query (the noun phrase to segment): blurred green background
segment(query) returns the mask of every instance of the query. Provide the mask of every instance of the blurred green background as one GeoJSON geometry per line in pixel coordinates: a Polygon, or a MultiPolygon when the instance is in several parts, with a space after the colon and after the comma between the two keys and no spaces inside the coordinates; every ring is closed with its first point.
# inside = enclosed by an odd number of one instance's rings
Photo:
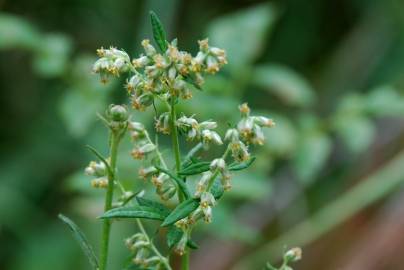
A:
{"type": "MultiPolygon", "coordinates": [[[[272,117],[278,125],[267,133],[267,144],[255,150],[259,161],[234,179],[234,188],[215,209],[213,225],[200,225],[195,239],[202,247],[192,255],[192,270],[261,269],[266,261],[276,262],[285,247],[300,246],[304,249],[303,260],[296,265],[296,269],[382,270],[404,268],[404,222],[404,2],[398,0],[284,1],[186,0],[180,1],[0,0],[0,121],[1,125],[0,200],[0,269],[14,270],[89,269],[89,265],[68,230],[56,217],[60,211],[73,218],[83,229],[97,248],[100,221],[94,218],[101,213],[102,191],[92,189],[82,171],[92,157],[84,146],[89,143],[105,154],[107,133],[95,116],[95,112],[103,112],[107,104],[127,102],[121,79],[103,86],[90,70],[98,47],[112,45],[123,48],[134,57],[140,52],[139,42],[146,37],[152,37],[147,15],[150,8],[159,14],[171,38],[178,37],[180,48],[196,53],[198,40],[208,36],[211,44],[228,50],[229,63],[222,73],[207,80],[203,93],[195,93],[195,98],[180,108],[187,113],[196,112],[199,119],[217,119],[223,127],[237,117],[237,105],[246,100],[256,112],[272,117]]],[[[129,221],[113,227],[111,269],[120,269],[128,254],[122,240],[136,229],[129,221]]],[[[120,152],[119,174],[125,185],[136,190],[145,186],[135,175],[139,164],[129,158],[130,142],[126,141],[120,152]]],[[[153,113],[133,115],[152,126],[153,113]]],[[[156,224],[149,223],[149,231],[156,224]]]]}

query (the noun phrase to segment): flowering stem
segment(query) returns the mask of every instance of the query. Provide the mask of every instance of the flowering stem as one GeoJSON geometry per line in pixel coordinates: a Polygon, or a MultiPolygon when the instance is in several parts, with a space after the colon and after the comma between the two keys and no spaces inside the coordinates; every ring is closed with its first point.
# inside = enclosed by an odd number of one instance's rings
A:
{"type": "MultiPolygon", "coordinates": [[[[112,205],[114,186],[115,181],[116,165],[118,148],[121,137],[119,133],[115,131],[111,131],[110,156],[110,164],[111,172],[108,173],[108,185],[105,200],[104,208],[104,212],[105,212],[111,209],[112,205]]],[[[108,252],[110,233],[111,221],[108,219],[103,219],[103,224],[101,240],[100,261],[100,270],[105,270],[107,266],[108,252]]]]}
{"type": "MultiPolygon", "coordinates": [[[[173,149],[175,155],[176,169],[176,173],[180,172],[181,166],[181,160],[179,144],[178,136],[178,132],[176,124],[176,118],[175,101],[176,100],[172,99],[170,109],[171,116],[170,119],[171,129],[171,133],[173,149]]],[[[182,192],[178,192],[179,201],[181,202],[184,200],[182,192]]]]}
{"type": "Polygon", "coordinates": [[[139,228],[139,229],[146,238],[147,242],[149,242],[152,250],[155,254],[156,256],[160,258],[161,262],[163,263],[166,268],[166,270],[172,270],[171,266],[169,264],[168,260],[160,253],[151,240],[148,235],[140,219],[136,219],[137,224],[139,228]]]}
{"type": "MultiPolygon", "coordinates": [[[[181,167],[181,160],[179,144],[178,136],[178,132],[176,124],[176,118],[175,101],[172,97],[170,109],[171,115],[170,120],[171,118],[170,124],[171,122],[171,129],[172,143],[175,156],[176,166],[176,170],[177,174],[180,171],[181,167]]],[[[182,258],[182,270],[189,270],[189,255],[190,251],[188,250],[189,251],[185,253],[182,258]]],[[[184,199],[182,192],[178,192],[179,201],[182,202],[184,199]]]]}

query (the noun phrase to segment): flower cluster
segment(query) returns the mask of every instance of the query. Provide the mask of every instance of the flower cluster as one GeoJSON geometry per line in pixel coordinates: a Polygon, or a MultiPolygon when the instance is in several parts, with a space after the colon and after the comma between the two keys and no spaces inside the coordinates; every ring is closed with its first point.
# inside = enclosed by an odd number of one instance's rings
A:
{"type": "Polygon", "coordinates": [[[200,123],[193,117],[186,117],[185,115],[176,120],[176,125],[181,133],[185,134],[187,140],[192,141],[196,140],[201,141],[206,149],[210,143],[215,143],[213,144],[219,145],[223,144],[222,140],[219,134],[215,131],[213,129],[217,128],[217,123],[213,121],[204,121],[200,123]]]}
{"type": "Polygon", "coordinates": [[[125,240],[125,244],[127,248],[131,251],[133,257],[132,261],[134,264],[145,268],[155,266],[153,267],[158,267],[163,264],[162,258],[152,255],[151,244],[147,236],[142,233],[137,233],[130,237],[125,240]]]}
{"type": "Polygon", "coordinates": [[[142,41],[142,45],[145,53],[136,58],[131,61],[127,53],[112,47],[107,50],[102,48],[97,51],[100,58],[93,66],[93,71],[100,74],[103,82],[107,81],[109,75],[118,76],[122,73],[130,71],[131,75],[127,80],[126,87],[131,97],[132,107],[138,110],[143,110],[152,104],[156,96],[168,101],[169,97],[180,97],[184,99],[188,99],[192,97],[190,83],[200,88],[204,81],[204,74],[208,73],[213,74],[219,71],[222,66],[227,63],[225,51],[215,47],[210,47],[207,39],[199,41],[199,51],[194,58],[190,53],[178,49],[176,40],[172,41],[165,52],[159,53],[148,39],[142,41]]]}
{"type": "Polygon", "coordinates": [[[108,186],[107,171],[106,167],[104,163],[100,162],[91,161],[87,167],[85,169],[85,174],[89,176],[93,176],[97,178],[91,180],[91,186],[97,188],[105,188],[108,186]]]}
{"type": "Polygon", "coordinates": [[[130,68],[130,59],[129,55],[125,52],[117,49],[111,46],[110,49],[101,48],[97,50],[97,53],[100,58],[94,63],[93,68],[93,72],[100,74],[102,83],[107,83],[109,75],[118,76],[123,72],[127,72],[130,68]]]}
{"type": "Polygon", "coordinates": [[[239,108],[242,118],[237,125],[237,129],[240,136],[242,140],[249,144],[264,145],[264,134],[261,127],[273,127],[275,124],[273,120],[262,116],[250,116],[250,109],[246,103],[245,103],[241,105],[240,104],[239,108]]]}

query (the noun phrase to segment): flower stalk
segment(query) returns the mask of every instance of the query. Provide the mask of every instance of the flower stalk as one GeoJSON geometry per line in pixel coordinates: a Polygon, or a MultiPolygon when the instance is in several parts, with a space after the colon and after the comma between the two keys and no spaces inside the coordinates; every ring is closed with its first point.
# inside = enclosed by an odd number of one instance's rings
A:
{"type": "MultiPolygon", "coordinates": [[[[116,170],[116,167],[118,151],[119,144],[121,139],[121,135],[119,131],[111,130],[110,133],[111,138],[110,149],[110,167],[111,171],[108,172],[108,184],[105,198],[104,209],[104,213],[112,208],[116,170]]],[[[104,219],[102,227],[101,246],[100,255],[100,270],[104,270],[107,268],[108,254],[110,234],[111,222],[109,219],[104,219]]]]}

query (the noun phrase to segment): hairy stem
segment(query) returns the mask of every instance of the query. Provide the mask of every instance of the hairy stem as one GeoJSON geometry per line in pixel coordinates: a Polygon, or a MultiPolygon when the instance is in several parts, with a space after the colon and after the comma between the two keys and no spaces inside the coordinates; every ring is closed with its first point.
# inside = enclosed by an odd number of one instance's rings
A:
{"type": "MultiPolygon", "coordinates": [[[[118,148],[120,140],[120,135],[113,131],[111,131],[110,156],[110,165],[111,171],[108,175],[108,185],[105,200],[104,208],[104,212],[105,212],[111,209],[112,205],[113,196],[115,179],[116,169],[116,165],[118,148]]],[[[101,239],[100,262],[100,270],[105,270],[107,267],[108,252],[110,233],[111,221],[108,219],[103,219],[103,225],[101,239]]]]}

